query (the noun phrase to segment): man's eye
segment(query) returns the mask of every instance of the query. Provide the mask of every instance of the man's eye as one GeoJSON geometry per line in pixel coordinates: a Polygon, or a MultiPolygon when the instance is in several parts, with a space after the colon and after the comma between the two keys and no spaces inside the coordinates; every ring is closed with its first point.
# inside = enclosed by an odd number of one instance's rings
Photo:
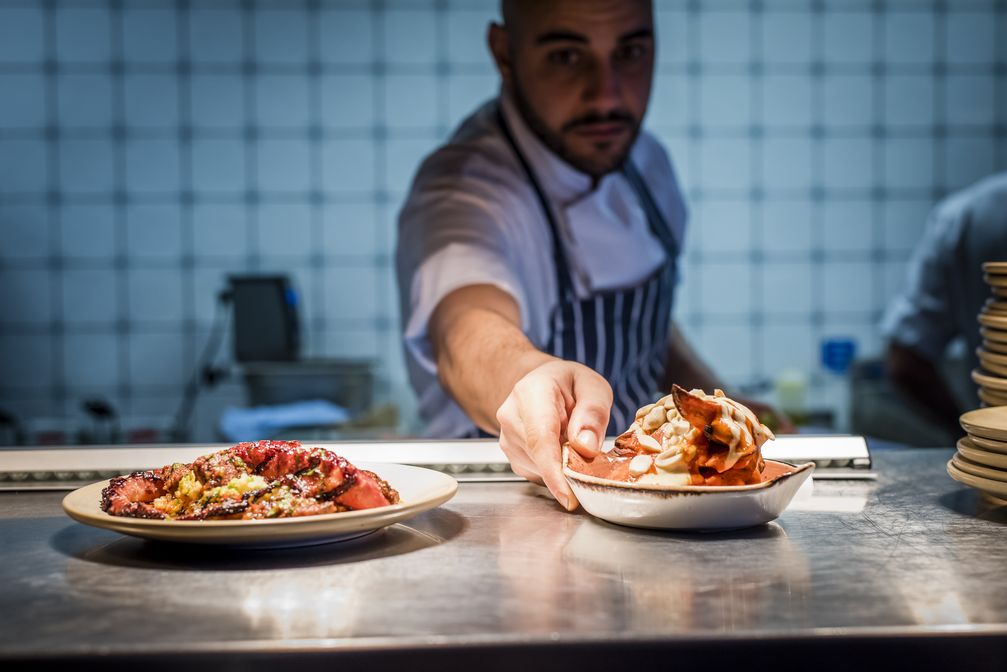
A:
{"type": "Polygon", "coordinates": [[[629,44],[621,47],[617,55],[619,60],[626,62],[634,62],[643,59],[648,53],[648,47],[642,44],[629,44]]]}
{"type": "Polygon", "coordinates": [[[548,57],[549,62],[556,65],[567,66],[577,65],[581,60],[581,55],[577,50],[571,49],[562,49],[549,52],[548,57]]]}

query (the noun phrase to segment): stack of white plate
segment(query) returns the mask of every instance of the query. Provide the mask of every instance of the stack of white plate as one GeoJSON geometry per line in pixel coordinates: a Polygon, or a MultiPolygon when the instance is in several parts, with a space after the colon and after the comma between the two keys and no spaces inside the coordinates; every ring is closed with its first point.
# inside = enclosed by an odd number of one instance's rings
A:
{"type": "Polygon", "coordinates": [[[1007,406],[1007,262],[987,262],[982,265],[984,273],[984,280],[991,286],[992,294],[977,317],[980,324],[980,333],[983,339],[982,345],[977,351],[981,367],[972,372],[972,378],[979,386],[978,394],[985,406],[1007,406]]]}
{"type": "Polygon", "coordinates": [[[979,409],[967,412],[960,417],[960,423],[968,435],[957,442],[957,451],[947,465],[948,473],[954,480],[1000,498],[1007,499],[1007,406],[998,406],[979,409]]]}

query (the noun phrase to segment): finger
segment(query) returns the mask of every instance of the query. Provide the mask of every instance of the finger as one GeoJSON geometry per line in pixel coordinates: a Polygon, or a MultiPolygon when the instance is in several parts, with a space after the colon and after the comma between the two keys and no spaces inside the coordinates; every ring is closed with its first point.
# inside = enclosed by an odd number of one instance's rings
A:
{"type": "Polygon", "coordinates": [[[606,433],[608,426],[613,395],[610,385],[605,379],[591,371],[585,369],[574,372],[573,389],[574,405],[567,428],[567,437],[570,444],[582,457],[589,458],[596,456],[601,449],[602,440],[606,433]]]}
{"type": "Polygon", "coordinates": [[[534,462],[537,470],[546,486],[559,503],[568,510],[574,510],[578,505],[576,498],[562,473],[560,435],[560,430],[564,412],[560,402],[557,398],[558,391],[554,386],[538,384],[523,388],[518,395],[517,409],[523,426],[527,454],[534,462]]]}
{"type": "Polygon", "coordinates": [[[528,455],[524,441],[523,430],[513,401],[510,396],[497,412],[497,418],[500,428],[499,446],[507,458],[512,471],[519,476],[535,483],[542,484],[542,479],[536,468],[534,463],[528,455]]]}

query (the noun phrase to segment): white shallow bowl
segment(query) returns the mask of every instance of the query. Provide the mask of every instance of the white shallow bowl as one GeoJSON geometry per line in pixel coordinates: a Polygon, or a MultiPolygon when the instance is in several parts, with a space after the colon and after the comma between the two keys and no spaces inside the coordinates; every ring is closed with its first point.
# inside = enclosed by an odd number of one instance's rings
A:
{"type": "Polygon", "coordinates": [[[1007,454],[1000,453],[984,449],[976,444],[973,438],[967,437],[962,437],[957,443],[957,447],[958,453],[972,462],[990,467],[1007,471],[1007,454]]]}
{"type": "Polygon", "coordinates": [[[309,516],[263,520],[186,521],[138,519],[110,515],[100,509],[101,491],[110,481],[95,483],[71,492],[63,499],[63,508],[69,516],[81,523],[144,539],[184,543],[259,548],[282,548],[344,541],[365,535],[392,524],[404,521],[451,499],[457,490],[458,484],[450,475],[424,468],[390,463],[373,464],[360,462],[357,467],[375,472],[400,493],[400,504],[357,511],[309,516]]]}
{"type": "Polygon", "coordinates": [[[1007,443],[1007,407],[992,407],[969,411],[961,415],[959,419],[962,427],[969,435],[982,437],[1007,443]]]}
{"type": "Polygon", "coordinates": [[[954,459],[948,461],[947,466],[947,471],[951,478],[958,482],[976,489],[998,498],[1003,499],[1007,499],[1007,483],[1001,481],[985,478],[964,472],[956,466],[954,459]]]}
{"type": "Polygon", "coordinates": [[[961,454],[957,453],[952,457],[952,464],[961,471],[976,476],[992,480],[1003,482],[1007,485],[1007,471],[982,465],[969,460],[961,454]]]}
{"type": "Polygon", "coordinates": [[[639,485],[599,478],[577,472],[565,466],[563,472],[584,509],[593,516],[616,524],[651,529],[709,531],[749,527],[766,523],[780,516],[813,470],[814,464],[809,462],[799,466],[766,459],[767,466],[787,471],[772,480],[758,484],[739,486],[703,486],[639,485]]]}

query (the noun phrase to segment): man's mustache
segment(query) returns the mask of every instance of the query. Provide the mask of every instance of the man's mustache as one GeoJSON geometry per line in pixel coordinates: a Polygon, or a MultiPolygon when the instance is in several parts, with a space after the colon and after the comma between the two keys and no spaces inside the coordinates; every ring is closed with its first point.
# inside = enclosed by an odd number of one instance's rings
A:
{"type": "Polygon", "coordinates": [[[628,112],[621,110],[614,110],[606,114],[594,113],[590,113],[572,120],[563,125],[562,129],[563,133],[580,127],[602,123],[624,123],[633,126],[636,122],[635,118],[628,112]]]}

